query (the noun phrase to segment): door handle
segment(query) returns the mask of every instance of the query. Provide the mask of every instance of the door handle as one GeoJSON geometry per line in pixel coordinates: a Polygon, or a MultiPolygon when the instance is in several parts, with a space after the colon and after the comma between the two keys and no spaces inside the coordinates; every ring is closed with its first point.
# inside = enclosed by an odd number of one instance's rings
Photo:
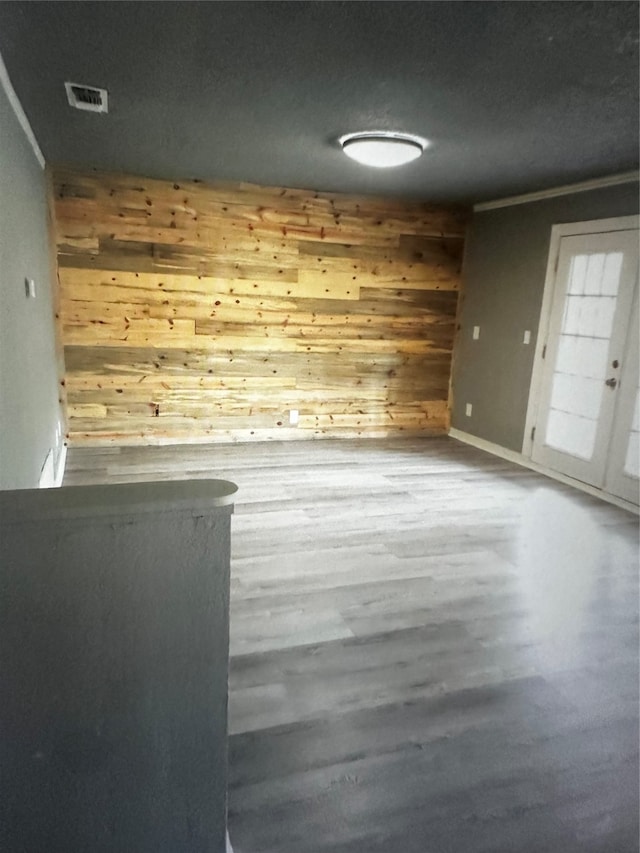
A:
{"type": "Polygon", "coordinates": [[[605,385],[613,389],[617,386],[617,379],[613,377],[605,381],[605,385]]]}

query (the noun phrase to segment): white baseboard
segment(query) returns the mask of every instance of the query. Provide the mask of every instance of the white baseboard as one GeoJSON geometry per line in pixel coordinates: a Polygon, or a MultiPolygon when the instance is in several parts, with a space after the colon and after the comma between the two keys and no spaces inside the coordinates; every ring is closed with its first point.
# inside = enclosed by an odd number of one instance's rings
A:
{"type": "Polygon", "coordinates": [[[449,433],[450,437],[506,460],[530,469],[562,483],[576,488],[588,494],[636,514],[640,514],[640,507],[630,502],[560,473],[547,468],[526,457],[521,453],[516,452],[463,431],[455,428],[450,428],[449,433]]]}
{"type": "Polygon", "coordinates": [[[47,454],[40,473],[38,484],[38,488],[51,488],[55,486],[55,471],[54,452],[52,447],[47,454]]]}
{"type": "Polygon", "coordinates": [[[56,488],[61,486],[63,481],[66,462],[67,448],[66,444],[62,444],[56,461],[53,447],[49,450],[42,468],[38,484],[38,488],[56,488]]]}
{"type": "Polygon", "coordinates": [[[59,451],[55,474],[54,487],[61,487],[63,480],[65,471],[67,452],[67,445],[63,443],[59,451]]]}

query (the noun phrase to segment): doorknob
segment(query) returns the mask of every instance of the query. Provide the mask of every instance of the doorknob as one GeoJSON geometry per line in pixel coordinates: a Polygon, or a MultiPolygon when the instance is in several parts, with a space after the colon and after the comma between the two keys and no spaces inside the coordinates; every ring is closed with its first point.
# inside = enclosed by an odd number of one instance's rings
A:
{"type": "Polygon", "coordinates": [[[617,379],[613,377],[605,381],[605,385],[606,385],[611,388],[615,388],[617,385],[617,379]]]}

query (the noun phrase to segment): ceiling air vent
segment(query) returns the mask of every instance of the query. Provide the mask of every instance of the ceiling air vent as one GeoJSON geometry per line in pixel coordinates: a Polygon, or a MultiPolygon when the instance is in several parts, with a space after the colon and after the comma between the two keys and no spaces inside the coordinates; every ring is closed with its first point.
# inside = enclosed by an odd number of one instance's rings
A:
{"type": "Polygon", "coordinates": [[[65,87],[69,104],[73,107],[77,109],[102,113],[108,113],[108,94],[106,89],[98,88],[69,82],[65,82],[65,87]]]}

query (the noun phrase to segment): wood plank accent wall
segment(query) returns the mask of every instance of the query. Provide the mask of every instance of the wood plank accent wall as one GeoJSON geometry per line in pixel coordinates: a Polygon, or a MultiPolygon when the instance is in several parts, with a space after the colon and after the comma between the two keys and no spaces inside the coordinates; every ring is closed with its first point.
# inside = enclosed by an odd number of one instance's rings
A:
{"type": "Polygon", "coordinates": [[[110,174],[81,174],[58,167],[54,172],[61,329],[65,354],[69,437],[71,444],[142,444],[389,435],[398,432],[443,432],[449,426],[448,391],[466,211],[386,200],[246,185],[209,185],[195,180],[176,183],[110,174]],[[289,410],[299,410],[299,425],[289,425],[289,410]]]}

